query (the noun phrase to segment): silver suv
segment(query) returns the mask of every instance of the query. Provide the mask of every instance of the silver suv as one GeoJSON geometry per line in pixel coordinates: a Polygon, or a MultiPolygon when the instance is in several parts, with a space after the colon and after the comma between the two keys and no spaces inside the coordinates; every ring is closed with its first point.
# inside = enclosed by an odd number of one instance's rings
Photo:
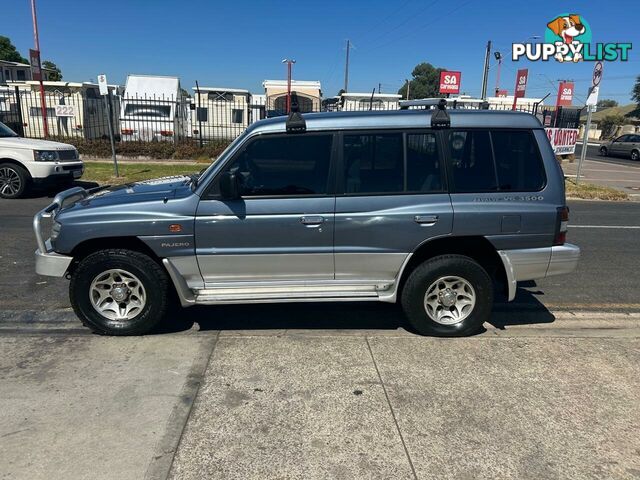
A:
{"type": "Polygon", "coordinates": [[[571,272],[577,265],[580,249],[565,242],[568,218],[563,177],[541,124],[531,115],[512,112],[446,110],[442,104],[435,110],[384,112],[340,112],[269,119],[253,124],[202,175],[166,178],[96,191],[75,188],[62,193],[33,219],[37,241],[36,269],[39,274],[70,278],[70,297],[74,310],[86,326],[99,333],[118,335],[142,334],[151,331],[164,315],[171,289],[176,292],[182,306],[268,302],[373,301],[400,303],[413,327],[421,334],[452,336],[472,335],[489,319],[496,289],[503,289],[509,301],[515,297],[517,282],[571,272]],[[43,240],[41,220],[53,218],[50,240],[43,240]]]}

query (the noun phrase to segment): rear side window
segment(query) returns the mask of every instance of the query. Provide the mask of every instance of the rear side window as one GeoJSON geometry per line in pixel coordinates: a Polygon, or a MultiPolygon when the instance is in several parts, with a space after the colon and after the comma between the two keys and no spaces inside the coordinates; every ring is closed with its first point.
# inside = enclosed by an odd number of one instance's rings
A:
{"type": "Polygon", "coordinates": [[[402,192],[404,188],[404,175],[403,142],[402,134],[363,135],[344,135],[344,161],[345,193],[385,193],[402,192]]]}
{"type": "Polygon", "coordinates": [[[493,142],[493,147],[500,191],[538,191],[545,185],[545,176],[544,167],[533,135],[528,131],[492,131],[491,135],[493,142]]]}
{"type": "Polygon", "coordinates": [[[492,152],[489,131],[450,131],[448,135],[451,167],[450,167],[454,190],[459,193],[497,191],[497,181],[492,152]]]}
{"type": "Polygon", "coordinates": [[[443,191],[443,184],[440,163],[437,146],[436,135],[432,133],[424,134],[411,134],[407,135],[407,191],[426,193],[443,191]]]}

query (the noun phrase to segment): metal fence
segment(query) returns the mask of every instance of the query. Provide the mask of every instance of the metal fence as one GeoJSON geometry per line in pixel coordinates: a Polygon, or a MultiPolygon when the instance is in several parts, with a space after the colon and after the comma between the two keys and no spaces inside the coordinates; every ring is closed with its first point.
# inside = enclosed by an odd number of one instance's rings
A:
{"type": "MultiPolygon", "coordinates": [[[[45,86],[46,124],[51,138],[95,140],[108,138],[110,120],[118,142],[160,142],[193,141],[202,144],[214,141],[230,141],[237,137],[252,123],[266,117],[285,115],[287,110],[286,95],[268,97],[261,103],[255,102],[250,95],[223,94],[167,97],[139,96],[122,96],[115,90],[106,97],[100,96],[96,86],[89,84],[74,87],[45,86]],[[109,120],[109,110],[113,114],[109,120]]],[[[35,85],[0,87],[0,120],[22,136],[34,138],[45,138],[45,133],[40,94],[35,85]]],[[[297,105],[302,112],[396,110],[402,108],[432,108],[435,101],[409,102],[368,97],[348,99],[333,98],[327,99],[297,95],[297,105]]],[[[518,104],[516,109],[536,115],[545,127],[578,128],[581,110],[577,108],[558,108],[536,104],[518,104]]],[[[487,105],[478,99],[458,100],[450,99],[447,108],[468,109],[512,110],[509,103],[487,105]]]]}

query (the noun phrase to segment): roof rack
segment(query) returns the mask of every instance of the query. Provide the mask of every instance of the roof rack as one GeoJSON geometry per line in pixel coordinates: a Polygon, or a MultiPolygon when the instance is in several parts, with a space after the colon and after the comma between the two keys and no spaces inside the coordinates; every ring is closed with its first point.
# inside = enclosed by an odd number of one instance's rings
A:
{"type": "Polygon", "coordinates": [[[294,134],[297,133],[304,133],[306,130],[306,122],[299,111],[299,104],[296,92],[290,92],[290,112],[288,118],[286,122],[286,132],[294,134]]]}
{"type": "Polygon", "coordinates": [[[432,113],[431,118],[431,128],[450,128],[450,117],[446,109],[446,105],[447,101],[445,99],[441,99],[437,105],[437,109],[432,113]]]}

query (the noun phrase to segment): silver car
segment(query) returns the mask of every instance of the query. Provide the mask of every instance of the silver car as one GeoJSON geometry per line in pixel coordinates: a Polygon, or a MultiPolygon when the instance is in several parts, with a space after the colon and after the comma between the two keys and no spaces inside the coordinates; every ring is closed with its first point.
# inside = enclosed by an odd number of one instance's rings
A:
{"type": "Polygon", "coordinates": [[[600,150],[600,154],[604,156],[621,156],[628,157],[635,161],[640,160],[640,135],[636,134],[625,134],[601,145],[600,150]]]}

